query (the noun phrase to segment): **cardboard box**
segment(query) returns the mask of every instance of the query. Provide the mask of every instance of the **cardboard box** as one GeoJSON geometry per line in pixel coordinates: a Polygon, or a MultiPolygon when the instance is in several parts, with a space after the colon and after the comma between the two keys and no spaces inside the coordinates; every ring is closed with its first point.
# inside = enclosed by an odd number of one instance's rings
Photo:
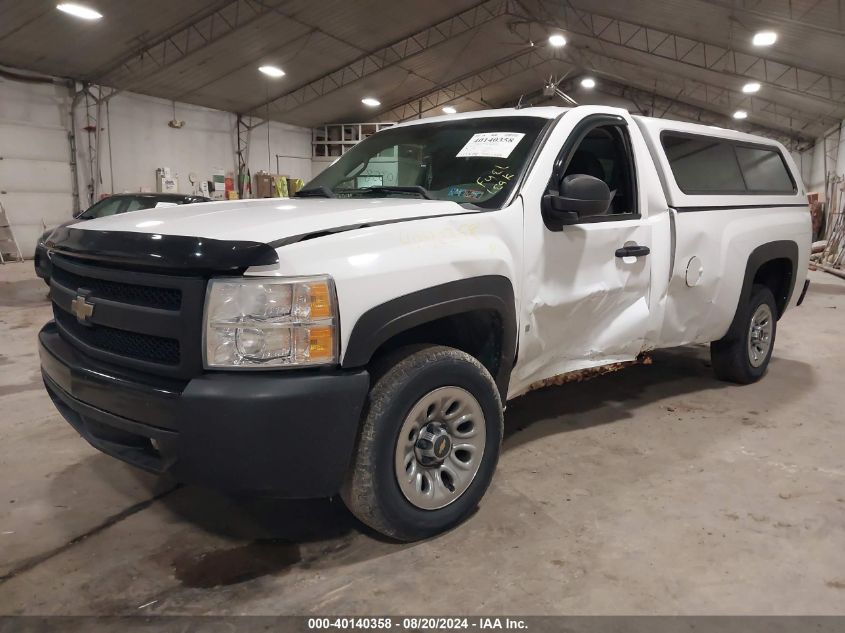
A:
{"type": "Polygon", "coordinates": [[[270,198],[275,197],[274,176],[266,172],[258,172],[254,178],[255,183],[254,190],[254,196],[257,198],[270,198]]]}
{"type": "Polygon", "coordinates": [[[175,178],[168,178],[163,176],[156,179],[156,191],[159,193],[178,193],[178,180],[175,178]]]}

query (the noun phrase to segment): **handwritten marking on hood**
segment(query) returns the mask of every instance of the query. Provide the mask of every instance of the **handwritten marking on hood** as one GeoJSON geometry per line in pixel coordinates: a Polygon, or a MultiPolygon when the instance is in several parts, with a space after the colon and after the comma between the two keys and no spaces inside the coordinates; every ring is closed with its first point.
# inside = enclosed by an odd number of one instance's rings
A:
{"type": "Polygon", "coordinates": [[[404,232],[400,234],[400,244],[409,246],[413,246],[428,243],[453,243],[468,239],[477,239],[480,226],[476,221],[472,223],[461,223],[454,226],[449,226],[439,229],[412,231],[404,232]]]}

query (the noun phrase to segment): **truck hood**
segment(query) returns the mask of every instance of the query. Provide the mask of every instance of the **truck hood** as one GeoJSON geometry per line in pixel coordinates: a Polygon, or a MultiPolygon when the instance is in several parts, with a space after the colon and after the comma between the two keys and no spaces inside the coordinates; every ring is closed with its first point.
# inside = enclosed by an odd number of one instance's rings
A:
{"type": "Polygon", "coordinates": [[[295,242],[309,235],[387,223],[459,214],[476,213],[480,211],[465,208],[454,202],[418,199],[385,198],[330,199],[322,198],[294,198],[215,202],[145,210],[86,221],[72,228],[100,231],[118,231],[258,242],[278,246],[295,242]]]}

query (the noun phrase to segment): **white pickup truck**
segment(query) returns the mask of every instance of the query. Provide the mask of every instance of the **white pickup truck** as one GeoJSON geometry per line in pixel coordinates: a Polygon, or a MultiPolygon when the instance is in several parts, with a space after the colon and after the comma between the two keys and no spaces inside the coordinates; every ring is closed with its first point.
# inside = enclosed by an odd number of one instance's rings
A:
{"type": "Polygon", "coordinates": [[[768,139],[714,127],[633,116],[622,109],[589,107],[494,110],[414,121],[374,134],[343,155],[294,198],[207,203],[99,219],[58,229],[47,242],[53,269],[51,291],[55,318],[39,334],[44,384],[62,415],[96,448],[142,468],[225,490],[287,497],[340,496],[364,523],[395,539],[414,540],[443,531],[468,516],[488,488],[500,453],[505,402],[562,376],[631,361],[652,349],[709,342],[716,376],[742,384],[759,380],[770,362],[778,318],[803,295],[812,232],[808,207],[797,169],[784,147],[768,139]]]}

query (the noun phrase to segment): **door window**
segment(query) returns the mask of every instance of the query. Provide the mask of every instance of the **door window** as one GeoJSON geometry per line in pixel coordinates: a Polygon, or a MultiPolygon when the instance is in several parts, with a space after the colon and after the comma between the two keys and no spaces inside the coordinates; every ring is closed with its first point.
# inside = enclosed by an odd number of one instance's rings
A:
{"type": "Polygon", "coordinates": [[[570,154],[563,176],[578,174],[589,175],[602,180],[607,184],[611,192],[611,203],[607,213],[607,219],[620,219],[620,215],[631,217],[637,215],[638,209],[636,196],[635,171],[627,129],[619,125],[602,125],[593,128],[587,133],[570,154]]]}

